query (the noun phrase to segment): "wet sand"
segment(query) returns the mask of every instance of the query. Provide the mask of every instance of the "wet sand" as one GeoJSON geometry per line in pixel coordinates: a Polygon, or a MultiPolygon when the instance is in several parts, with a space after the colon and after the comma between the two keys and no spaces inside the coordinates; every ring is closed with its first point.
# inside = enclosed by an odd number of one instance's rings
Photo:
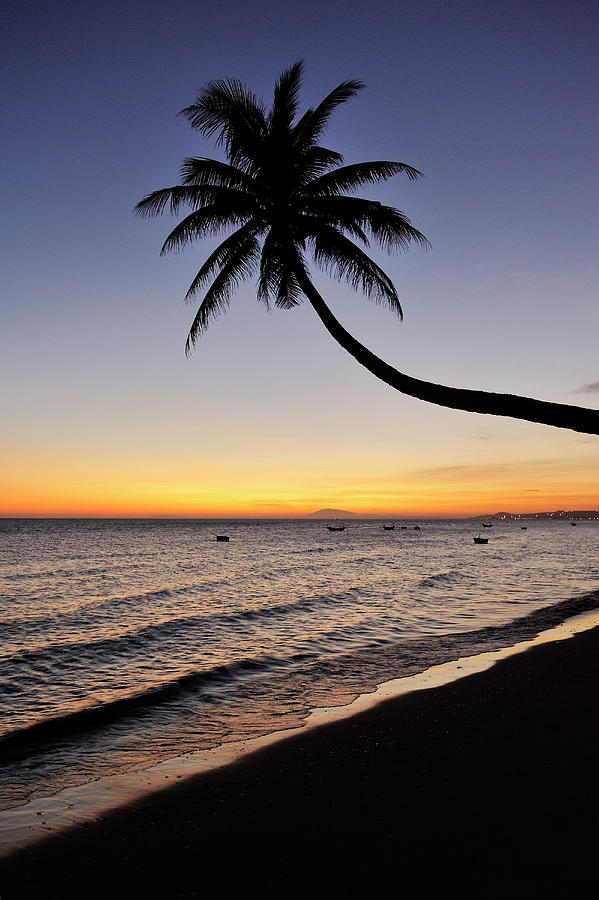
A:
{"type": "Polygon", "coordinates": [[[452,684],[392,699],[342,722],[325,725],[262,750],[214,772],[192,778],[0,861],[0,896],[5,900],[16,898],[120,897],[355,896],[444,896],[453,885],[464,897],[587,896],[597,885],[596,832],[599,816],[599,780],[597,776],[599,627],[564,641],[542,645],[452,684]]]}

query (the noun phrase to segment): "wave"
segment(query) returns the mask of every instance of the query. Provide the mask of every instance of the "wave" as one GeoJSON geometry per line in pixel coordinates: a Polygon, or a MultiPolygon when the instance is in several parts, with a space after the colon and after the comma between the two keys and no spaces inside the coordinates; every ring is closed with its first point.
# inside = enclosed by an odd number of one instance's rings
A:
{"type": "Polygon", "coordinates": [[[338,552],[338,547],[313,547],[311,548],[304,548],[298,549],[288,550],[289,555],[302,555],[328,553],[333,553],[338,552]]]}
{"type": "Polygon", "coordinates": [[[421,588],[433,588],[448,585],[452,585],[467,580],[472,580],[472,576],[458,570],[451,570],[449,571],[436,573],[426,577],[417,582],[416,587],[421,588]]]}
{"type": "MultiPolygon", "coordinates": [[[[46,616],[29,617],[24,619],[13,616],[7,619],[0,619],[0,626],[12,626],[20,624],[28,626],[42,626],[59,621],[70,620],[88,616],[103,609],[130,607],[138,604],[166,598],[172,596],[172,591],[168,588],[161,588],[156,590],[106,598],[95,598],[65,611],[58,611],[46,616]]],[[[29,603],[40,598],[29,597],[25,599],[29,603]]],[[[48,599],[46,594],[44,600],[48,599]]]]}
{"type": "Polygon", "coordinates": [[[137,693],[77,710],[7,732],[0,739],[0,759],[6,761],[24,758],[61,740],[74,739],[104,728],[117,726],[142,715],[151,715],[158,709],[171,705],[202,702],[213,703],[218,701],[218,694],[229,687],[257,677],[296,670],[303,672],[302,681],[313,665],[320,674],[338,669],[340,678],[344,681],[353,673],[362,683],[371,653],[381,654],[381,670],[387,678],[411,673],[404,670],[421,671],[429,665],[488,649],[494,646],[506,646],[531,637],[575,615],[597,608],[599,604],[599,590],[544,607],[500,626],[490,626],[467,632],[435,636],[406,637],[399,641],[373,638],[369,647],[325,660],[316,649],[302,649],[288,655],[261,654],[250,658],[235,660],[203,670],[190,671],[170,681],[154,685],[137,693]]]}
{"type": "MultiPolygon", "coordinates": [[[[160,643],[164,639],[171,639],[181,634],[188,638],[191,630],[198,630],[207,627],[233,627],[237,624],[265,621],[283,617],[288,617],[301,612],[308,612],[350,601],[357,590],[348,587],[347,591],[335,594],[319,594],[280,604],[239,610],[231,613],[213,613],[176,617],[154,624],[128,630],[119,635],[91,640],[54,642],[29,649],[23,649],[0,660],[0,667],[19,665],[34,666],[73,657],[88,659],[109,654],[114,655],[125,655],[145,649],[152,644],[160,643]]],[[[14,637],[7,628],[4,632],[4,640],[14,637]]],[[[171,595],[167,590],[153,593],[158,594],[171,595]]],[[[197,633],[192,636],[197,639],[197,633]]]]}
{"type": "Polygon", "coordinates": [[[5,573],[2,578],[7,581],[40,580],[59,577],[66,578],[91,576],[113,574],[115,570],[112,565],[109,573],[106,568],[98,567],[87,568],[79,567],[74,573],[73,568],[62,567],[52,568],[41,570],[36,569],[31,571],[10,573],[5,573]]]}
{"type": "Polygon", "coordinates": [[[0,736],[0,758],[6,761],[24,754],[29,755],[36,745],[43,745],[115,724],[127,717],[153,710],[162,705],[186,698],[193,692],[194,700],[211,701],[209,689],[229,686],[251,678],[298,666],[317,655],[310,651],[301,651],[288,656],[261,655],[215,666],[210,669],[188,672],[171,681],[155,685],[137,693],[93,706],[85,707],[66,714],[33,723],[27,726],[7,732],[0,736]]]}

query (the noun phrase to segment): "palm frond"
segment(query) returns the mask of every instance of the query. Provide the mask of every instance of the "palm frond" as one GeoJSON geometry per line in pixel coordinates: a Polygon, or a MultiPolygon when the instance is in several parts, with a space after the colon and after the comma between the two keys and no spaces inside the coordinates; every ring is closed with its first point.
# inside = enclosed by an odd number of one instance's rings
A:
{"type": "Polygon", "coordinates": [[[341,195],[325,195],[310,198],[306,205],[310,215],[323,220],[353,234],[356,227],[367,228],[375,240],[386,250],[390,252],[394,249],[404,249],[412,242],[428,247],[429,243],[425,236],[415,228],[401,211],[375,201],[341,195]]]}
{"type": "Polygon", "coordinates": [[[275,86],[272,109],[268,117],[269,124],[273,132],[279,132],[284,131],[288,136],[294,118],[297,112],[302,73],[303,73],[303,60],[298,60],[282,73],[275,86]]]}
{"type": "MultiPolygon", "coordinates": [[[[177,196],[181,197],[181,186],[174,186],[174,187],[157,190],[152,192],[137,203],[134,209],[136,215],[140,217],[147,217],[156,216],[162,214],[169,203],[171,213],[174,212],[173,206],[177,204],[177,196]]],[[[192,197],[195,192],[187,191],[188,197],[192,197]]]]}
{"type": "Polygon", "coordinates": [[[295,224],[295,234],[305,242],[320,233],[323,226],[329,226],[337,229],[342,233],[346,232],[353,238],[359,239],[367,248],[370,243],[367,235],[357,220],[351,217],[345,216],[341,217],[336,214],[331,214],[310,208],[309,212],[297,217],[295,224]]]}
{"type": "Polygon", "coordinates": [[[370,298],[389,307],[403,319],[402,308],[395,288],[386,273],[362,250],[335,228],[324,224],[313,237],[314,257],[319,266],[339,279],[347,281],[354,290],[361,290],[370,298]]]}
{"type": "Polygon", "coordinates": [[[301,302],[302,292],[294,272],[297,262],[301,255],[294,243],[286,236],[277,234],[276,230],[272,229],[264,240],[260,260],[260,270],[257,293],[258,299],[270,306],[270,300],[274,298],[275,305],[280,308],[292,308],[301,302]]]}
{"type": "Polygon", "coordinates": [[[238,246],[237,251],[222,268],[205,295],[192,323],[186,342],[185,352],[188,357],[198,338],[207,328],[210,322],[228,308],[231,295],[241,282],[254,274],[258,260],[259,250],[258,242],[253,235],[249,235],[243,243],[238,246]]]}
{"type": "Polygon", "coordinates": [[[279,308],[286,309],[290,309],[299,305],[302,299],[302,291],[294,272],[288,265],[283,264],[278,282],[275,301],[275,305],[279,308]]]}
{"type": "Polygon", "coordinates": [[[245,202],[246,204],[254,202],[253,197],[246,192],[235,188],[216,185],[201,184],[199,185],[180,185],[155,191],[144,198],[136,205],[135,210],[136,214],[141,217],[148,217],[162,214],[169,204],[171,214],[177,214],[182,206],[186,206],[197,209],[216,203],[224,204],[229,203],[233,207],[245,202]]]}
{"type": "Polygon", "coordinates": [[[213,81],[197,96],[195,103],[182,110],[180,114],[185,116],[194,128],[198,130],[206,137],[215,137],[217,146],[224,146],[230,163],[242,167],[245,171],[254,172],[259,168],[263,145],[267,130],[264,104],[237,79],[213,81]]]}
{"type": "Polygon", "coordinates": [[[256,190],[256,181],[244,171],[229,164],[209,158],[197,157],[189,157],[184,159],[180,170],[181,180],[184,185],[208,185],[242,189],[255,196],[256,190]]]}
{"type": "Polygon", "coordinates": [[[331,115],[338,106],[352,98],[360,90],[365,86],[363,82],[355,80],[349,80],[343,82],[327,95],[316,108],[307,110],[296,125],[293,131],[293,141],[304,148],[314,144],[325,128],[331,115]]]}
{"type": "Polygon", "coordinates": [[[260,263],[259,276],[257,288],[257,298],[269,308],[271,297],[277,297],[279,284],[282,276],[281,269],[281,263],[277,248],[277,243],[274,237],[273,230],[271,229],[263,242],[260,257],[260,263]]]}
{"type": "Polygon", "coordinates": [[[304,187],[303,192],[308,195],[332,195],[347,191],[354,190],[365,184],[377,184],[401,173],[406,174],[409,180],[415,180],[423,174],[418,170],[406,164],[388,161],[372,161],[345,166],[334,170],[315,179],[304,187]]]}
{"type": "Polygon", "coordinates": [[[341,166],[343,162],[343,156],[339,153],[323,147],[317,146],[311,146],[300,157],[297,174],[299,185],[301,186],[308,183],[333,168],[341,166]]]}
{"type": "Polygon", "coordinates": [[[249,203],[245,205],[239,203],[236,208],[229,204],[222,204],[218,203],[193,212],[180,222],[176,226],[166,239],[161,250],[161,255],[165,255],[169,252],[178,251],[193,240],[215,235],[222,227],[233,227],[245,224],[255,214],[255,206],[249,203]]]}
{"type": "Polygon", "coordinates": [[[227,237],[210,255],[203,264],[193,280],[185,296],[186,302],[191,302],[199,290],[204,287],[217,270],[221,269],[235,259],[238,253],[246,247],[249,238],[256,238],[262,227],[260,222],[255,219],[251,220],[227,237]]]}

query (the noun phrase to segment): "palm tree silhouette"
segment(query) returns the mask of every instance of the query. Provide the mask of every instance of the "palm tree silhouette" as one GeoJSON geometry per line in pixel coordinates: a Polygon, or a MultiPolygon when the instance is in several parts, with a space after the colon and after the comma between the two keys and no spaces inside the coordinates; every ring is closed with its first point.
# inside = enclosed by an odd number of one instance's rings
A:
{"type": "Polygon", "coordinates": [[[362,185],[380,183],[400,173],[415,181],[422,173],[407,164],[380,160],[343,166],[343,156],[317,143],[335,109],[365,86],[357,80],[343,81],[316,107],[297,117],[302,68],[301,60],[282,73],[276,85],[270,111],[244,84],[234,79],[214,81],[202,90],[194,103],[182,111],[193,127],[225,149],[227,163],[203,157],[184,159],[180,185],[152,192],[137,204],[136,211],[141,216],[159,215],[169,206],[172,215],[187,205],[192,211],[171,231],[162,248],[162,255],[227,228],[234,229],[201,266],[185,297],[193,301],[201,289],[207,288],[191,326],[186,345],[187,355],[213,318],[226,310],[232,293],[244,279],[258,275],[257,294],[260,301],[283,308],[295,307],[306,297],[331,335],[360,363],[381,380],[405,394],[446,407],[481,413],[512,417],[598,435],[599,411],[512,395],[455,388],[420,380],[402,373],[378,358],[343,328],[312,283],[306,259],[308,252],[319,267],[402,316],[401,304],[391,279],[354,241],[369,247],[369,237],[390,252],[413,242],[425,247],[428,241],[399,210],[349,194],[362,185]]]}

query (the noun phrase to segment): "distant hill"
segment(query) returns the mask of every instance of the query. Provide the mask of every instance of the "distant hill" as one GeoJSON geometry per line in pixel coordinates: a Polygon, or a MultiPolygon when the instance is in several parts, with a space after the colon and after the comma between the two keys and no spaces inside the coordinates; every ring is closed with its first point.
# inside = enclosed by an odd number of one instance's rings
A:
{"type": "Polygon", "coordinates": [[[499,512],[489,516],[481,516],[477,518],[490,518],[500,520],[535,519],[546,520],[571,520],[575,519],[582,520],[595,520],[599,519],[599,510],[555,510],[557,511],[530,513],[521,513],[499,512]]]}
{"type": "Polygon", "coordinates": [[[314,512],[307,517],[313,518],[358,518],[359,516],[355,512],[339,509],[325,508],[314,512]]]}

